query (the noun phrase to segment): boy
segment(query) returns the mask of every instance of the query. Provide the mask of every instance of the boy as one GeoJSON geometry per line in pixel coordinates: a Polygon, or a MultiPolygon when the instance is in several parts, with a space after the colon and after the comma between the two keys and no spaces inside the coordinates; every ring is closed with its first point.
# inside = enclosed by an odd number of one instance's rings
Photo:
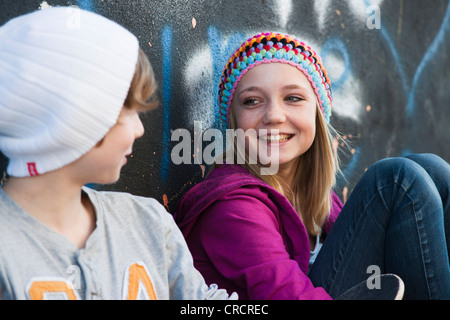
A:
{"type": "Polygon", "coordinates": [[[99,15],[74,8],[57,7],[39,11],[13,19],[0,28],[0,150],[10,159],[7,170],[9,178],[0,190],[0,299],[216,299],[237,298],[214,285],[208,287],[199,273],[193,266],[192,259],[182,236],[172,218],[156,200],[123,193],[101,192],[84,187],[89,183],[113,183],[119,179],[121,168],[131,153],[134,141],[145,133],[138,112],[152,109],[156,106],[152,99],[156,86],[150,64],[138,45],[136,37],[119,25],[99,15]]]}

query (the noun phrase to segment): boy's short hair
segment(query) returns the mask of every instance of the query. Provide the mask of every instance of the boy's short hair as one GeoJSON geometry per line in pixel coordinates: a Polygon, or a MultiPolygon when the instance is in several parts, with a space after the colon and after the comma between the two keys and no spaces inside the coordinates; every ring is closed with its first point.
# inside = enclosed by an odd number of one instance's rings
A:
{"type": "Polygon", "coordinates": [[[149,60],[143,50],[139,49],[138,61],[136,65],[136,70],[128,92],[127,98],[125,100],[124,106],[128,108],[135,109],[139,111],[147,111],[155,109],[158,105],[158,101],[154,98],[157,87],[153,70],[149,60]]]}

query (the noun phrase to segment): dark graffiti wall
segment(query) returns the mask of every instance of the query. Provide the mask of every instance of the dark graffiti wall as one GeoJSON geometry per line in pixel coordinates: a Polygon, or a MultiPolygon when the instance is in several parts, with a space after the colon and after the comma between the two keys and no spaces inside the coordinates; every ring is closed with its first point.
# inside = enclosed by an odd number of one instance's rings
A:
{"type": "MultiPolygon", "coordinates": [[[[208,164],[196,162],[193,156],[190,164],[174,165],[170,152],[179,142],[170,140],[176,129],[184,128],[202,141],[201,131],[218,125],[217,84],[224,64],[234,47],[255,33],[263,31],[280,31],[290,33],[307,42],[321,55],[333,82],[334,105],[331,123],[338,130],[349,145],[348,151],[342,152],[342,168],[347,180],[339,178],[338,191],[344,201],[363,172],[375,161],[388,156],[400,156],[414,152],[434,152],[450,162],[450,57],[450,2],[446,0],[266,0],[255,1],[183,0],[166,1],[144,0],[102,0],[82,1],[0,0],[0,25],[15,16],[49,6],[74,5],[99,13],[125,26],[139,38],[141,46],[152,62],[158,81],[160,106],[157,110],[143,116],[146,133],[135,145],[133,157],[122,171],[122,177],[115,185],[94,187],[101,189],[126,191],[134,194],[155,197],[172,212],[181,195],[207,174],[208,164]],[[199,132],[194,132],[195,121],[199,132]]],[[[4,172],[7,161],[0,157],[0,172],[4,172]]],[[[336,140],[337,146],[344,143],[340,140],[336,140]]]]}

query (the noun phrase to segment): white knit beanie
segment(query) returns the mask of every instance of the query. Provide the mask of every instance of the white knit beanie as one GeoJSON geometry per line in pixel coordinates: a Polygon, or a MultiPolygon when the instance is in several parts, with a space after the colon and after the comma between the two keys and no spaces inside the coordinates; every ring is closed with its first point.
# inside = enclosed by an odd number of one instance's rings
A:
{"type": "Polygon", "coordinates": [[[96,145],[116,122],[125,100],[135,71],[139,47],[137,38],[123,27],[99,15],[72,7],[53,7],[13,19],[0,28],[0,149],[9,159],[7,173],[11,176],[21,177],[42,174],[62,167],[76,160],[96,145]]]}

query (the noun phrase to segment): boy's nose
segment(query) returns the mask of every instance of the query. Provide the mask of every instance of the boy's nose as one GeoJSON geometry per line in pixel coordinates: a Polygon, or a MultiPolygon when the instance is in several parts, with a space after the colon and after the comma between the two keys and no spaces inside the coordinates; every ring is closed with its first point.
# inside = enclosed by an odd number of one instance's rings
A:
{"type": "Polygon", "coordinates": [[[136,139],[142,137],[145,131],[142,121],[139,116],[140,115],[136,114],[135,125],[135,135],[136,139]]]}

